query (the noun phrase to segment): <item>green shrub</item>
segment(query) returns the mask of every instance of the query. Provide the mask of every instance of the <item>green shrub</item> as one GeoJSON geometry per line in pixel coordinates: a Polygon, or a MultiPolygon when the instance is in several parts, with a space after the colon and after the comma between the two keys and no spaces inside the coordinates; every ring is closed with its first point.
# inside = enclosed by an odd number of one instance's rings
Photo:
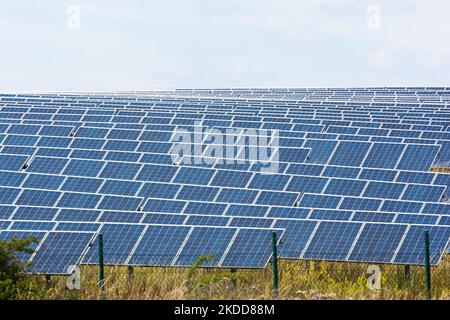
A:
{"type": "Polygon", "coordinates": [[[31,280],[29,276],[26,272],[27,264],[19,257],[23,254],[31,254],[33,251],[30,246],[32,244],[37,242],[36,238],[21,239],[13,238],[8,241],[0,241],[0,300],[11,299],[16,299],[22,297],[24,292],[29,290],[29,284],[31,280]]]}

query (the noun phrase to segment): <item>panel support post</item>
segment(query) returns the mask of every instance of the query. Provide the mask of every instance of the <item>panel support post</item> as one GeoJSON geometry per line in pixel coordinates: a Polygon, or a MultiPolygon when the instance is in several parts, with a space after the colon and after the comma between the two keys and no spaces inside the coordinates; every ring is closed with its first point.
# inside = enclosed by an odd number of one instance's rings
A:
{"type": "Polygon", "coordinates": [[[51,276],[48,274],[45,275],[46,288],[47,290],[50,289],[51,285],[51,276]]]}
{"type": "Polygon", "coordinates": [[[405,281],[408,282],[411,280],[411,266],[409,265],[405,265],[404,269],[405,273],[405,281]]]}
{"type": "Polygon", "coordinates": [[[104,286],[104,271],[103,242],[103,235],[100,233],[98,236],[98,262],[99,266],[98,283],[99,288],[100,298],[103,298],[104,286]]]}
{"type": "Polygon", "coordinates": [[[272,232],[272,254],[273,274],[273,290],[274,298],[277,299],[278,297],[278,267],[277,248],[277,237],[276,232],[272,232]]]}
{"type": "Polygon", "coordinates": [[[231,274],[231,285],[233,289],[236,289],[237,285],[237,281],[236,272],[237,270],[234,268],[233,268],[230,270],[231,274]]]}
{"type": "Polygon", "coordinates": [[[426,297],[429,301],[431,298],[431,280],[430,259],[430,249],[429,236],[429,232],[427,229],[424,233],[425,251],[425,264],[426,284],[426,297]]]}
{"type": "Polygon", "coordinates": [[[129,286],[132,286],[133,282],[134,274],[134,270],[133,266],[128,266],[127,269],[127,277],[129,286]]]}

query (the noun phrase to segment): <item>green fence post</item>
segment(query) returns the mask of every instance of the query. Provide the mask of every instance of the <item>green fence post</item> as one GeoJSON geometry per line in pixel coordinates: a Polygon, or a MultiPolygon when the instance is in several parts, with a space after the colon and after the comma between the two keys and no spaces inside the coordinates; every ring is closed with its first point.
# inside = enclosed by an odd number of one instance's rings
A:
{"type": "Polygon", "coordinates": [[[104,290],[104,268],[103,249],[103,235],[99,233],[98,238],[98,254],[99,274],[98,283],[100,294],[101,298],[104,290]]]}
{"type": "Polygon", "coordinates": [[[48,274],[46,274],[45,277],[46,284],[46,288],[47,290],[50,289],[51,285],[51,276],[48,274]]]}
{"type": "Polygon", "coordinates": [[[231,274],[231,284],[233,289],[236,289],[237,285],[236,268],[233,268],[230,270],[231,274]]]}
{"type": "Polygon", "coordinates": [[[409,265],[405,265],[404,269],[405,273],[405,280],[408,284],[410,282],[411,278],[411,266],[409,265]]]}
{"type": "Polygon", "coordinates": [[[425,263],[426,283],[426,296],[429,301],[431,298],[431,280],[430,259],[430,249],[429,236],[429,232],[427,229],[424,233],[425,249],[425,263]]]}
{"type": "Polygon", "coordinates": [[[277,299],[278,297],[278,270],[277,251],[277,237],[276,232],[272,232],[272,246],[273,256],[272,260],[273,266],[273,290],[274,298],[277,299]]]}
{"type": "Polygon", "coordinates": [[[133,285],[134,277],[134,270],[133,266],[128,266],[127,269],[127,279],[129,287],[131,287],[133,285]]]}

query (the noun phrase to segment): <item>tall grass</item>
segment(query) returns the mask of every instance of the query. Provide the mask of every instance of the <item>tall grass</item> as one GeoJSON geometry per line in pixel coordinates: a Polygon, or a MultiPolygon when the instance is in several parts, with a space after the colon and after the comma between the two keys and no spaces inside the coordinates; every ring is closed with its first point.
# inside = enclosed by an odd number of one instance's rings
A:
{"type": "MultiPolygon", "coordinates": [[[[134,268],[132,276],[128,274],[126,267],[106,267],[104,299],[272,299],[272,271],[270,267],[263,270],[239,270],[234,274],[236,281],[232,280],[233,274],[228,270],[193,268],[134,268]]],[[[382,274],[381,289],[372,291],[367,285],[367,264],[355,264],[331,262],[279,261],[279,299],[425,299],[425,276],[423,267],[412,266],[409,279],[405,278],[404,266],[380,265],[382,274]]],[[[42,276],[34,280],[35,286],[29,295],[22,298],[61,299],[99,299],[97,267],[93,266],[83,266],[81,270],[81,289],[71,291],[66,288],[66,277],[52,277],[50,286],[36,295],[36,288],[46,285],[42,276]]],[[[433,299],[450,299],[450,260],[448,256],[439,266],[432,268],[432,283],[433,299]]]]}

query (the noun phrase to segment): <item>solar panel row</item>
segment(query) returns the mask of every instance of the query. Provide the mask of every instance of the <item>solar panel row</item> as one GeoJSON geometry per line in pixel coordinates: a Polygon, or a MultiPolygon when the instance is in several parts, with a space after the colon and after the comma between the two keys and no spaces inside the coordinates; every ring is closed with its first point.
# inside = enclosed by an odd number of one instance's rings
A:
{"type": "MultiPolygon", "coordinates": [[[[206,266],[235,267],[264,267],[270,256],[270,246],[255,245],[270,241],[270,227],[284,232],[281,248],[284,257],[290,258],[422,264],[421,235],[426,228],[432,233],[433,263],[438,263],[449,239],[445,199],[448,175],[428,172],[432,166],[444,166],[447,160],[448,116],[445,89],[394,89],[334,90],[290,91],[266,90],[178,91],[169,96],[162,92],[91,95],[60,94],[56,95],[0,95],[1,178],[0,202],[6,204],[1,225],[5,232],[37,232],[52,233],[65,228],[73,232],[104,233],[109,247],[117,249],[106,253],[106,259],[112,264],[188,266],[201,255],[211,253],[215,256],[206,266]],[[279,129],[278,159],[269,161],[278,164],[280,174],[261,174],[262,163],[224,164],[207,155],[220,143],[207,146],[202,152],[199,163],[186,165],[182,156],[175,164],[171,156],[174,132],[180,127],[192,131],[199,128],[198,119],[203,127],[213,126],[217,129],[279,129]],[[202,97],[214,93],[224,98],[202,97]],[[155,239],[167,239],[158,247],[155,239]],[[176,245],[166,247],[170,239],[176,245]],[[214,159],[209,165],[204,159],[214,159]],[[363,102],[371,95],[370,102],[363,102]]],[[[90,249],[83,259],[83,263],[95,263],[95,250],[90,249]]],[[[241,155],[247,156],[245,144],[252,139],[241,139],[241,155]]],[[[213,136],[207,133],[206,140],[213,136]]]]}

